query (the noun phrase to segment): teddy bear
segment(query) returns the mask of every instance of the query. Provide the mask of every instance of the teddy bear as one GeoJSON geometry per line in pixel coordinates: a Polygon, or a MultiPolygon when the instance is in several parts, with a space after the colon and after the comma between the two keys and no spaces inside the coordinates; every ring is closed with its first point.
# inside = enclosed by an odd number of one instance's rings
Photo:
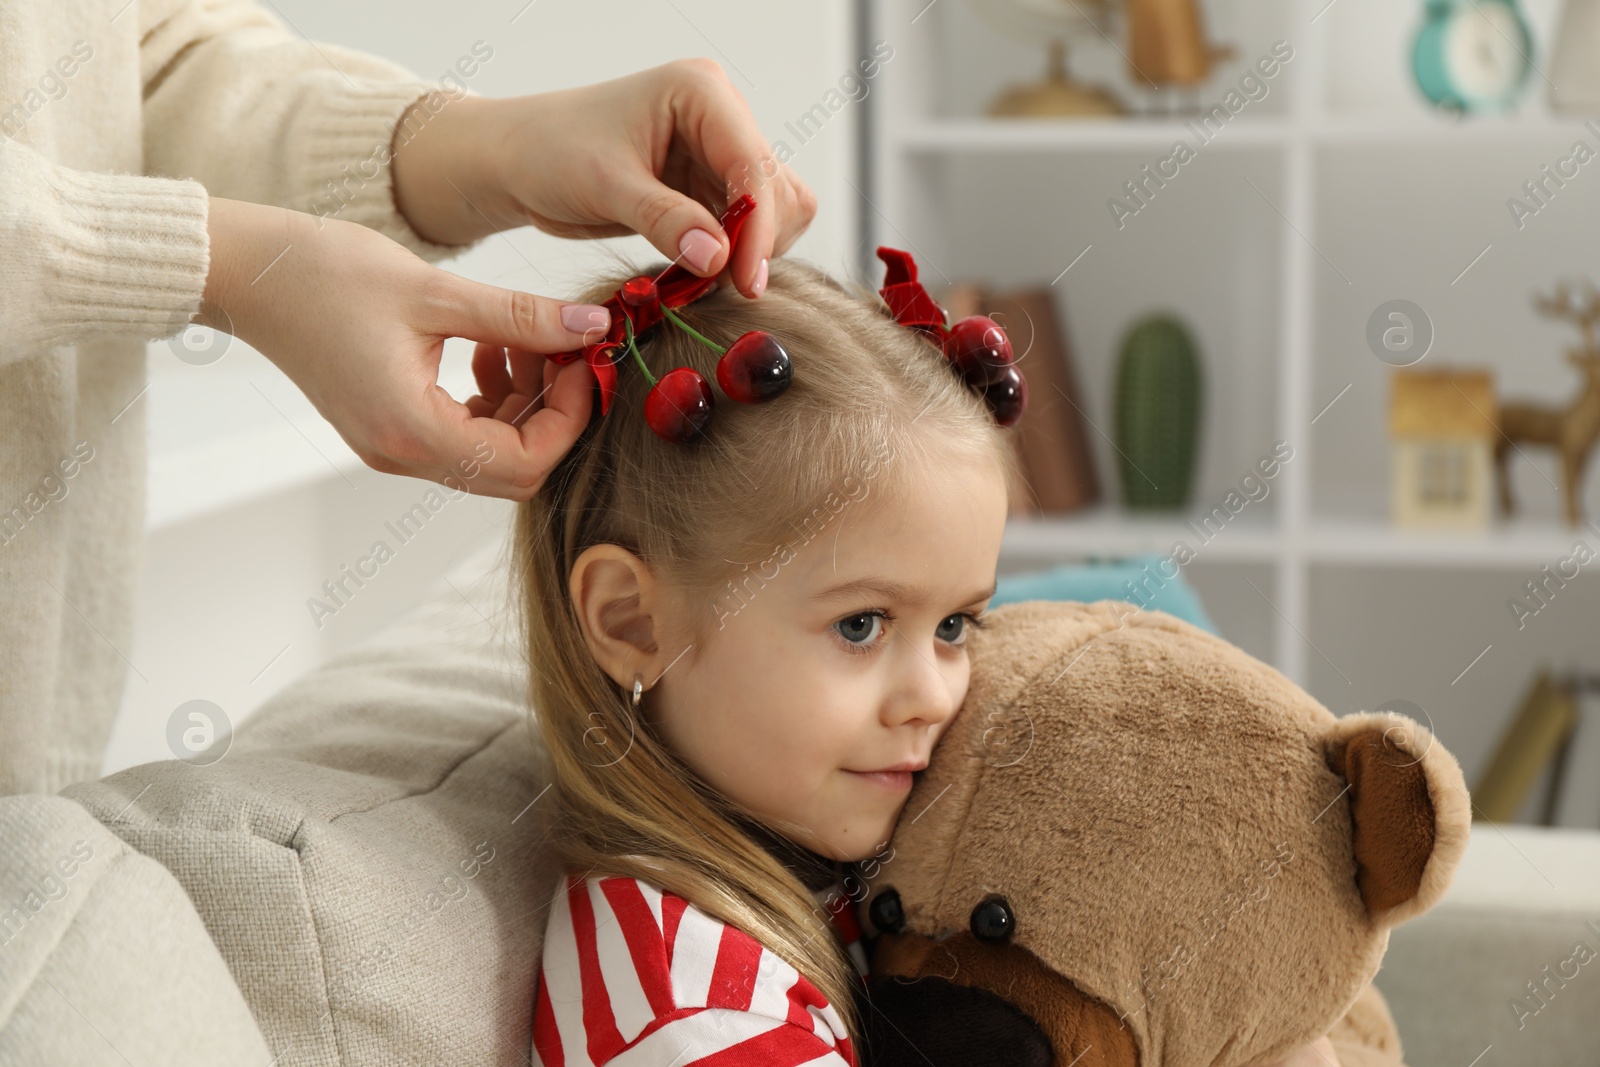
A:
{"type": "Polygon", "coordinates": [[[1337,716],[1276,670],[1192,623],[1120,600],[1093,602],[1026,601],[992,609],[988,628],[968,630],[972,671],[967,698],[915,782],[889,844],[863,878],[857,909],[870,947],[870,980],[861,999],[865,1067],[1051,1067],[1263,1067],[1328,1034],[1343,1067],[1393,1067],[1404,1062],[1396,1024],[1373,981],[1393,927],[1431,907],[1447,889],[1470,833],[1470,801],[1458,763],[1422,724],[1389,712],[1337,716]]]}

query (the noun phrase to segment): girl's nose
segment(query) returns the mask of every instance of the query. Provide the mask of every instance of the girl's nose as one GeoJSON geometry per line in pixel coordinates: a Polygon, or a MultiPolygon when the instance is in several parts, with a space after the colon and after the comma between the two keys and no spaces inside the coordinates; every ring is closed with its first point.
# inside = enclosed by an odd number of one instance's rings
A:
{"type": "Polygon", "coordinates": [[[926,647],[897,632],[894,639],[896,646],[893,684],[885,703],[885,716],[888,726],[918,721],[931,725],[943,724],[959,710],[964,695],[965,663],[942,663],[931,647],[926,647]]]}

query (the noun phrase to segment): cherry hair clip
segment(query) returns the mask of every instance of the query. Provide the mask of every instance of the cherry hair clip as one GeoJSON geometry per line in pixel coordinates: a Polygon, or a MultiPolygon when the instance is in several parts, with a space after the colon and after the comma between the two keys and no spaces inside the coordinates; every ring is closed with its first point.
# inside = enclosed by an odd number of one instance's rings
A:
{"type": "Polygon", "coordinates": [[[967,386],[982,396],[1000,425],[1008,428],[1021,418],[1027,403],[1027,382],[1014,362],[1012,346],[1004,329],[989,316],[970,315],[947,327],[947,314],[917,279],[917,267],[909,252],[881,245],[876,253],[886,266],[884,284],[878,291],[899,323],[922,333],[939,349],[967,386]]]}
{"type": "MultiPolygon", "coordinates": [[[[617,377],[616,364],[631,355],[652,386],[645,400],[645,419],[655,434],[675,443],[686,444],[702,434],[713,412],[713,394],[704,376],[690,367],[677,367],[657,379],[650,374],[636,346],[637,338],[665,319],[721,354],[716,370],[717,382],[727,396],[740,403],[761,403],[784,393],[792,378],[791,361],[783,345],[766,330],[747,331],[725,348],[705,337],[672,312],[711,292],[716,279],[700,277],[674,262],[653,278],[644,274],[630,279],[603,305],[612,313],[606,337],[575,350],[547,357],[562,365],[582,357],[594,372],[600,391],[601,415],[608,414],[614,396],[617,377]]],[[[731,252],[737,250],[740,231],[756,203],[748,192],[730,204],[718,221],[729,237],[731,252]]]]}
{"type": "MultiPolygon", "coordinates": [[[[708,381],[694,368],[677,367],[657,379],[650,374],[636,345],[639,337],[665,319],[720,354],[716,369],[717,382],[727,396],[740,403],[761,403],[783,394],[792,380],[792,361],[782,344],[766,330],[748,330],[725,348],[705,337],[673,312],[711,292],[716,279],[700,277],[674,262],[655,276],[632,277],[603,304],[612,314],[605,336],[576,350],[552,354],[546,358],[563,365],[582,358],[594,372],[600,391],[600,414],[608,414],[614,398],[618,364],[631,356],[651,385],[644,404],[646,422],[660,438],[685,445],[702,435],[713,414],[713,395],[708,381]]],[[[887,265],[885,285],[878,290],[898,322],[923,333],[936,345],[970,388],[982,395],[1002,426],[1010,426],[1022,416],[1027,400],[1026,381],[1014,364],[1011,345],[1004,330],[989,316],[969,316],[946,328],[946,314],[917,280],[917,268],[909,253],[880,245],[876,253],[887,265]]],[[[756,203],[747,193],[730,204],[719,220],[735,252],[743,225],[756,203]]]]}

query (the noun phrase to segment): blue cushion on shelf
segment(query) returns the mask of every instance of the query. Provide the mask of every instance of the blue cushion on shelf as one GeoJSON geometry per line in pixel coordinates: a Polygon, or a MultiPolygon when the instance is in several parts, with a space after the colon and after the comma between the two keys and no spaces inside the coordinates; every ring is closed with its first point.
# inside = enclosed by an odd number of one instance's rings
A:
{"type": "Polygon", "coordinates": [[[1047,570],[1000,576],[991,606],[1026,600],[1062,600],[1088,603],[1104,599],[1124,600],[1147,609],[1164,611],[1219,636],[1217,628],[1205,611],[1195,591],[1180,572],[1170,579],[1164,577],[1164,571],[1171,568],[1171,558],[1157,553],[1115,560],[1058,566],[1047,570]]]}

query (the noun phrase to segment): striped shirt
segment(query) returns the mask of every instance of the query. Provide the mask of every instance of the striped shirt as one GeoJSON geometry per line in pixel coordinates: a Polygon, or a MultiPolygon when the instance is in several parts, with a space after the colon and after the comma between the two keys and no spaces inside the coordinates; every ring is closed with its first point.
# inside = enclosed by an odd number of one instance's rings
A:
{"type": "MultiPolygon", "coordinates": [[[[857,1067],[856,1054],[840,1017],[818,988],[750,935],[705,914],[683,898],[635,877],[578,875],[569,873],[554,892],[548,917],[534,1010],[533,1066],[544,1067],[857,1067]]],[[[849,898],[832,889],[816,893],[862,975],[866,960],[849,898]]]]}

